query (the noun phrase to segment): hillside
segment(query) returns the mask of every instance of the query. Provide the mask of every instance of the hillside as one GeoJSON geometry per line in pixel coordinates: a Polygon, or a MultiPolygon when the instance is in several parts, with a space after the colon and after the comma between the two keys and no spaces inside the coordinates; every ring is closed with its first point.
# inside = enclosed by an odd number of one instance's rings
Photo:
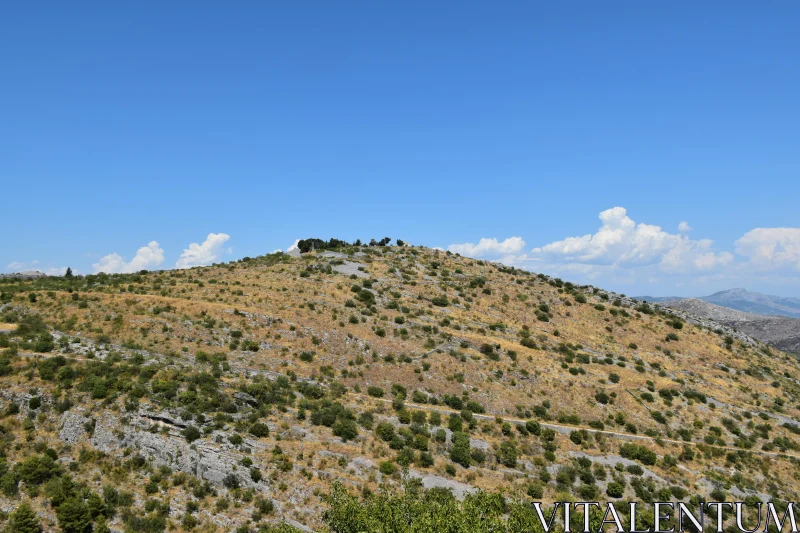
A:
{"type": "Polygon", "coordinates": [[[778,316],[767,316],[745,312],[717,305],[698,299],[682,299],[663,302],[659,304],[669,308],[688,312],[696,316],[710,319],[720,324],[727,326],[784,351],[791,352],[800,352],[800,319],[778,316]]]}
{"type": "Polygon", "coordinates": [[[783,316],[793,318],[800,318],[800,299],[767,295],[742,289],[732,289],[718,292],[708,296],[693,298],[684,298],[673,296],[657,297],[645,296],[637,297],[637,299],[653,303],[663,303],[689,299],[702,301],[719,306],[752,314],[768,316],[783,316]]]}
{"type": "MultiPolygon", "coordinates": [[[[455,510],[456,502],[479,489],[514,500],[613,499],[648,501],[704,499],[797,500],[799,387],[797,359],[758,343],[752,344],[685,322],[667,311],[598,289],[422,247],[340,245],[339,249],[292,256],[279,253],[209,267],[133,274],[0,280],[0,410],[0,505],[6,514],[28,501],[50,531],[58,531],[73,518],[118,531],[269,531],[281,521],[300,529],[348,531],[345,517],[388,521],[380,506],[381,485],[394,495],[403,485],[430,508],[455,510]],[[420,497],[418,488],[435,489],[420,497]]],[[[502,520],[531,512],[481,500],[502,520]]],[[[491,531],[521,531],[517,525],[491,531]]]]}

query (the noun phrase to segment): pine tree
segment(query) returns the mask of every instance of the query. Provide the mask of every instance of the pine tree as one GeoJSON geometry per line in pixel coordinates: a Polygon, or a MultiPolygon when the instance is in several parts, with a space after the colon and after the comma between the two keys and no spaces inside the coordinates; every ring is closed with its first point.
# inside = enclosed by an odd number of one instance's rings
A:
{"type": "Polygon", "coordinates": [[[65,273],[64,277],[69,278],[73,277],[73,273],[71,268],[69,267],[68,267],[65,273]]]}
{"type": "Polygon", "coordinates": [[[56,508],[56,514],[58,519],[59,525],[64,533],[85,533],[91,529],[91,516],[87,507],[84,502],[73,497],[67,499],[56,508]]]}
{"type": "Polygon", "coordinates": [[[40,522],[36,514],[27,502],[17,508],[10,516],[6,526],[5,531],[9,533],[41,533],[42,529],[40,522]]]}
{"type": "Polygon", "coordinates": [[[111,531],[104,518],[100,518],[95,525],[94,530],[93,528],[93,533],[109,533],[111,531]]]}

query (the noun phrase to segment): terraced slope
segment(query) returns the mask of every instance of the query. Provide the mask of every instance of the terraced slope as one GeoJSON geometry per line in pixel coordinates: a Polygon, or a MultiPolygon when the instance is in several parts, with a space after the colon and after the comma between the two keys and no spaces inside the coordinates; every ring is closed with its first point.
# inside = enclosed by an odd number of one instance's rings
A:
{"type": "Polygon", "coordinates": [[[797,499],[798,361],[764,345],[742,343],[617,294],[426,248],[373,246],[291,256],[275,254],[192,270],[0,281],[0,322],[7,333],[0,334],[1,425],[0,500],[8,512],[25,500],[54,531],[76,510],[97,527],[136,531],[252,531],[283,520],[298,528],[335,527],[326,497],[335,482],[362,497],[416,478],[424,488],[448,488],[459,498],[480,489],[542,500],[617,498],[649,501],[680,498],[797,499]]]}

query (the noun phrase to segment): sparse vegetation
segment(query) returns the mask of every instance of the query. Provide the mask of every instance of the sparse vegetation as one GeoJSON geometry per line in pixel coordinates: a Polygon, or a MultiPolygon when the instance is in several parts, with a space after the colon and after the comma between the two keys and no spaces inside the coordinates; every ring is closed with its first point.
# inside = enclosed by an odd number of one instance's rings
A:
{"type": "Polygon", "coordinates": [[[267,496],[283,503],[282,515],[318,528],[345,531],[344,515],[374,531],[390,519],[374,513],[372,505],[403,506],[422,516],[469,516],[479,507],[502,524],[517,523],[517,501],[563,497],[596,499],[602,497],[649,500],[737,486],[745,495],[760,492],[795,500],[793,455],[800,451],[797,425],[784,420],[799,418],[800,390],[794,382],[799,363],[775,350],[745,345],[621,296],[516,269],[412,246],[392,247],[387,239],[353,243],[307,239],[298,258],[279,253],[190,270],[1,281],[0,377],[4,391],[0,429],[0,492],[12,509],[4,523],[66,531],[223,530],[215,515],[230,518],[231,527],[286,532],[267,496]],[[486,490],[463,503],[441,490],[424,491],[405,475],[405,469],[486,490]],[[172,497],[182,502],[178,516],[170,513],[172,497]],[[725,461],[726,469],[715,473],[708,464],[725,461]],[[617,468],[600,458],[623,457],[617,468]],[[331,485],[345,479],[352,492],[331,485]],[[32,520],[38,512],[54,523],[32,520]]]}

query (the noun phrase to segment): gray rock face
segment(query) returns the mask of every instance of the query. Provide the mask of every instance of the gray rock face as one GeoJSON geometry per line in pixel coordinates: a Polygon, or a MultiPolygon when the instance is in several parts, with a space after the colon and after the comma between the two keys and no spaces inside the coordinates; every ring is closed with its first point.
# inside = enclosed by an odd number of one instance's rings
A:
{"type": "Polygon", "coordinates": [[[59,432],[59,436],[60,440],[68,444],[75,444],[80,441],[87,432],[86,425],[92,420],[81,411],[69,411],[62,415],[61,428],[59,432]]]}
{"type": "Polygon", "coordinates": [[[461,500],[467,495],[476,492],[476,488],[470,485],[439,476],[435,475],[426,475],[414,470],[409,470],[410,476],[421,479],[424,489],[437,488],[444,488],[450,490],[457,499],[461,500]]]}
{"type": "Polygon", "coordinates": [[[19,409],[19,417],[27,417],[32,410],[30,408],[29,403],[32,398],[39,396],[42,405],[48,405],[52,403],[52,398],[47,395],[42,395],[37,393],[23,392],[17,392],[6,390],[0,390],[0,408],[5,408],[9,403],[13,403],[17,405],[19,409]]]}
{"type": "Polygon", "coordinates": [[[354,275],[360,278],[367,278],[369,274],[358,269],[360,267],[364,269],[365,265],[361,263],[345,261],[342,265],[333,265],[332,268],[335,271],[348,276],[354,275]]]}
{"type": "Polygon", "coordinates": [[[22,271],[20,272],[12,273],[0,274],[0,279],[18,279],[25,280],[36,279],[40,278],[47,277],[47,275],[39,271],[22,271]]]}
{"type": "Polygon", "coordinates": [[[729,335],[748,344],[753,344],[753,338],[782,350],[792,352],[800,352],[800,319],[778,316],[767,316],[745,312],[716,305],[697,299],[683,299],[660,304],[683,318],[712,329],[721,328],[729,335]]]}
{"type": "Polygon", "coordinates": [[[258,400],[252,396],[246,393],[240,391],[234,392],[234,398],[239,401],[255,406],[258,405],[258,400]]]}
{"type": "Polygon", "coordinates": [[[348,467],[357,471],[362,474],[363,474],[375,469],[376,467],[375,463],[370,459],[363,457],[357,457],[352,459],[348,465],[348,467]]]}
{"type": "Polygon", "coordinates": [[[480,439],[470,438],[470,447],[478,449],[483,451],[488,452],[490,448],[489,443],[485,441],[480,439]]]}
{"type": "Polygon", "coordinates": [[[185,428],[189,425],[189,421],[184,420],[180,415],[166,411],[152,412],[145,409],[140,409],[138,413],[138,417],[146,419],[158,424],[164,424],[181,429],[185,428]]]}
{"type": "MultiPolygon", "coordinates": [[[[106,415],[97,420],[90,442],[96,449],[112,454],[118,453],[125,448],[133,448],[157,465],[163,465],[208,481],[215,485],[221,486],[226,477],[232,474],[236,476],[241,487],[254,489],[263,493],[269,492],[267,479],[256,483],[252,481],[247,470],[239,466],[243,455],[237,452],[223,437],[220,444],[203,439],[190,444],[177,431],[178,427],[169,427],[167,432],[153,433],[141,427],[151,427],[152,421],[151,417],[139,417],[130,424],[120,426],[117,418],[106,415]]],[[[68,417],[70,430],[64,435],[70,437],[77,432],[74,428],[78,418],[68,417]]],[[[247,441],[249,448],[257,447],[258,443],[247,441]]]]}

